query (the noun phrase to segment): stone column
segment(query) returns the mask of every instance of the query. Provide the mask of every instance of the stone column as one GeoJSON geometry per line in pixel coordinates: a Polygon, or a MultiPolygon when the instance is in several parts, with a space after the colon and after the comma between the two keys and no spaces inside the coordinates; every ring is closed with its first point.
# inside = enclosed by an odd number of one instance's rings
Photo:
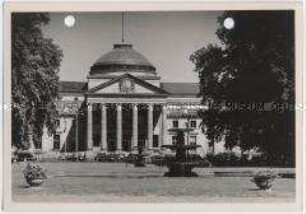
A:
{"type": "MultiPolygon", "coordinates": [[[[161,147],[163,141],[162,136],[162,110],[159,110],[159,117],[158,121],[159,131],[158,142],[158,146],[161,147]]],[[[162,109],[162,105],[159,105],[159,109],[162,109]]]]}
{"type": "Polygon", "coordinates": [[[166,142],[167,130],[167,106],[165,105],[163,105],[162,110],[162,145],[164,145],[169,144],[166,142]]]}
{"type": "Polygon", "coordinates": [[[153,106],[154,105],[150,104],[148,106],[148,149],[153,149],[153,106]]]}
{"type": "Polygon", "coordinates": [[[92,104],[90,103],[88,103],[87,110],[87,150],[92,150],[93,148],[93,129],[92,112],[92,104]]]}
{"type": "Polygon", "coordinates": [[[122,150],[122,108],[121,104],[117,104],[117,150],[122,150]]]}
{"type": "Polygon", "coordinates": [[[138,107],[136,103],[133,107],[133,137],[132,135],[133,146],[134,148],[138,146],[138,107]]]}
{"type": "Polygon", "coordinates": [[[107,150],[107,109],[106,104],[102,104],[101,113],[101,143],[100,147],[101,145],[101,150],[107,150]]]}

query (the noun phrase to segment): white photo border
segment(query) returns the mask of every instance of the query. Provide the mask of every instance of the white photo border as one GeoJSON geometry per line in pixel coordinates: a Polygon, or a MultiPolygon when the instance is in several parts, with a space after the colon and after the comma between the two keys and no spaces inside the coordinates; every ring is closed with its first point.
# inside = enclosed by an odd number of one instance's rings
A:
{"type": "MultiPolygon", "coordinates": [[[[228,1],[174,2],[145,2],[141,1],[133,2],[75,2],[71,1],[63,2],[6,2],[4,5],[4,16],[3,20],[4,28],[3,32],[4,40],[4,62],[3,82],[4,84],[4,104],[10,103],[11,97],[11,39],[10,35],[11,23],[11,12],[92,12],[115,11],[203,11],[217,10],[219,11],[226,10],[295,10],[295,40],[296,104],[303,104],[303,17],[303,5],[302,1],[261,1],[257,2],[245,1],[228,1]]],[[[303,174],[304,170],[303,157],[305,149],[303,143],[303,111],[296,111],[296,201],[293,203],[127,203],[47,203],[24,203],[12,201],[11,178],[11,163],[10,159],[11,151],[11,111],[4,111],[3,130],[4,135],[3,140],[3,195],[4,209],[10,211],[91,211],[203,211],[290,211],[302,211],[303,207],[303,189],[304,191],[303,174]]]]}

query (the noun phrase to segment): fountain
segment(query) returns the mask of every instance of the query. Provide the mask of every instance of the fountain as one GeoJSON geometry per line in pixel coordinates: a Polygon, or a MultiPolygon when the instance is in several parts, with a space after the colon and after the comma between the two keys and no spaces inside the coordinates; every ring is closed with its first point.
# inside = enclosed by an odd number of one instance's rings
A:
{"type": "MultiPolygon", "coordinates": [[[[188,151],[200,147],[199,145],[185,145],[185,140],[184,138],[186,131],[189,135],[189,132],[194,130],[193,129],[188,127],[186,128],[176,128],[170,129],[167,131],[175,132],[177,137],[177,141],[176,145],[164,145],[161,147],[170,149],[176,152],[176,153],[175,157],[168,159],[167,158],[166,165],[169,169],[169,171],[164,174],[164,176],[169,177],[194,177],[199,176],[191,170],[198,165],[199,165],[199,161],[193,160],[190,157],[188,151]]],[[[187,134],[187,138],[188,140],[188,136],[187,134]]]]}

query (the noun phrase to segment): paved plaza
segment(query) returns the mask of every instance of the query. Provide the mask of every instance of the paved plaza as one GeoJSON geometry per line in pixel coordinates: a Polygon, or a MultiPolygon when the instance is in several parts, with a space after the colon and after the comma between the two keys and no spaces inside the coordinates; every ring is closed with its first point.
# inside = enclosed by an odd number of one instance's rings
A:
{"type": "Polygon", "coordinates": [[[26,163],[17,163],[12,166],[12,186],[13,200],[20,202],[110,202],[254,202],[293,202],[295,197],[295,179],[289,178],[277,178],[271,191],[259,191],[255,184],[250,181],[251,177],[214,177],[214,171],[256,171],[260,169],[256,168],[229,168],[225,169],[215,168],[210,169],[206,168],[196,168],[194,171],[198,173],[200,177],[190,178],[173,178],[163,177],[163,175],[168,169],[164,167],[158,167],[150,165],[144,168],[136,168],[132,165],[127,166],[123,163],[78,163],[69,162],[65,163],[41,163],[42,166],[47,169],[48,178],[41,187],[28,187],[23,177],[22,171],[26,163]]]}

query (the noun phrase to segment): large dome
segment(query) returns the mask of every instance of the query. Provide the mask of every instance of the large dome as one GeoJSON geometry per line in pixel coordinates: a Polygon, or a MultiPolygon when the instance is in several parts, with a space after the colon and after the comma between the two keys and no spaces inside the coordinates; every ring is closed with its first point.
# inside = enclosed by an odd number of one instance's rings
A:
{"type": "Polygon", "coordinates": [[[134,50],[131,44],[114,44],[113,50],[101,56],[94,64],[91,68],[90,75],[103,74],[117,72],[138,72],[152,74],[156,75],[156,68],[148,61],[146,57],[134,50]]]}

